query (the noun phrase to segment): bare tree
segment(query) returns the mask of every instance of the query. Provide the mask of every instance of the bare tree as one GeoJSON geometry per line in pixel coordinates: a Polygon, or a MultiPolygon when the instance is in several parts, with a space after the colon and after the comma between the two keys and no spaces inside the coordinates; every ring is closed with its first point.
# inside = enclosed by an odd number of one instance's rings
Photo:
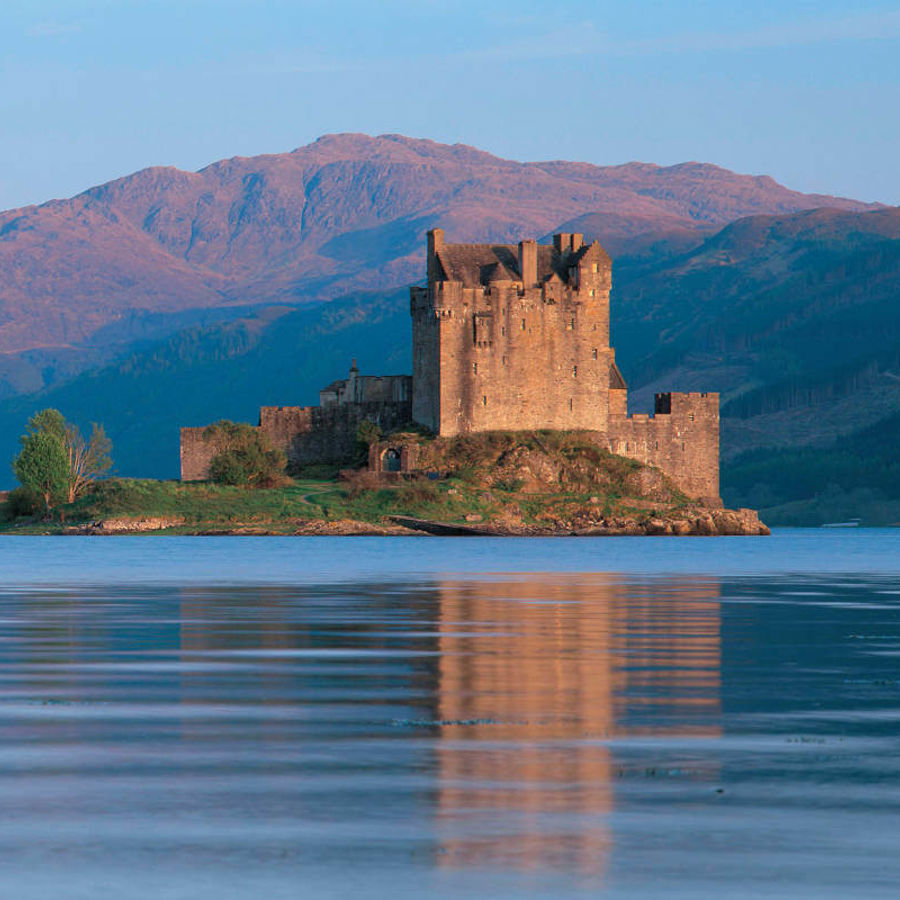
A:
{"type": "Polygon", "coordinates": [[[106,474],[113,464],[110,455],[112,444],[101,425],[93,424],[91,436],[86,441],[76,425],[68,422],[57,409],[47,408],[34,414],[28,421],[25,434],[20,441],[24,444],[39,435],[44,435],[58,442],[67,463],[67,472],[65,482],[66,502],[70,503],[83,494],[90,482],[106,474]]]}
{"type": "Polygon", "coordinates": [[[106,474],[113,464],[110,455],[112,445],[102,425],[94,423],[90,437],[87,441],[76,426],[66,422],[64,441],[69,466],[68,479],[68,502],[72,502],[85,491],[90,482],[106,474]]]}

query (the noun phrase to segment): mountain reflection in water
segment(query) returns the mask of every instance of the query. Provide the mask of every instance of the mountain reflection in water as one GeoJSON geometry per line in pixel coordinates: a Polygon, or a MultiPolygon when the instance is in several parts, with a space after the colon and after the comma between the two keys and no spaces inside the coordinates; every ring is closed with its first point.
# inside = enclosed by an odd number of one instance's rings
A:
{"type": "MultiPolygon", "coordinates": [[[[342,579],[294,584],[0,585],[0,896],[18,898],[172,897],[441,896],[684,895],[890,896],[900,872],[893,846],[900,809],[900,748],[895,660],[900,647],[899,584],[893,575],[661,576],[565,572],[342,579]]],[[[351,543],[325,545],[337,564],[351,543]]],[[[235,546],[223,542],[222,567],[235,546]]]]}

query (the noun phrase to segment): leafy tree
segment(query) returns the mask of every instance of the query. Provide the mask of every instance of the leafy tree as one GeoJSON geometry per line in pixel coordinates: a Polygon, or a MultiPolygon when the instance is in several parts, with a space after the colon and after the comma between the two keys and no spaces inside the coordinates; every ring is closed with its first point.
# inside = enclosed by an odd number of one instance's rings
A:
{"type": "Polygon", "coordinates": [[[382,437],[383,433],[381,428],[375,423],[365,418],[358,426],[356,438],[359,444],[363,444],[367,448],[372,444],[378,442],[382,437]]]}
{"type": "Polygon", "coordinates": [[[221,484],[255,487],[267,487],[276,485],[283,479],[286,460],[284,453],[273,448],[267,436],[258,429],[245,423],[235,423],[228,420],[222,420],[204,429],[203,440],[213,444],[215,451],[210,464],[210,477],[212,481],[221,484]]]}
{"type": "Polygon", "coordinates": [[[24,487],[41,497],[48,512],[54,505],[67,497],[69,468],[65,449],[58,436],[50,431],[39,431],[22,436],[22,448],[12,464],[16,477],[24,487]]]}
{"type": "Polygon", "coordinates": [[[45,434],[60,442],[64,450],[67,462],[67,482],[65,500],[70,503],[83,494],[92,481],[108,472],[112,464],[110,453],[112,446],[101,425],[93,424],[90,438],[86,440],[76,425],[68,422],[58,410],[49,408],[34,414],[28,421],[22,442],[40,434],[45,434]]]}
{"type": "Polygon", "coordinates": [[[62,500],[72,502],[84,493],[90,483],[107,472],[111,466],[110,452],[111,444],[102,427],[94,423],[90,438],[85,440],[77,426],[67,422],[59,410],[48,408],[34,414],[28,421],[25,434],[20,439],[22,450],[13,463],[14,472],[22,485],[42,497],[48,511],[53,504],[62,500]],[[53,445],[60,448],[64,462],[64,488],[60,488],[58,455],[53,445]]]}

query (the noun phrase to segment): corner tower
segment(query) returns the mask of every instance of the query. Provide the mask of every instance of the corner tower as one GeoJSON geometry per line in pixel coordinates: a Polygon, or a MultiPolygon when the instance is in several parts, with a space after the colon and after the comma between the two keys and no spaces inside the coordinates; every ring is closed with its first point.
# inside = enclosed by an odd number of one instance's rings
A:
{"type": "Polygon", "coordinates": [[[624,383],[616,368],[609,340],[609,297],[611,285],[611,259],[597,242],[585,246],[582,234],[555,234],[552,246],[524,240],[517,245],[493,244],[446,244],[440,228],[428,232],[427,287],[411,288],[411,312],[413,323],[413,419],[441,435],[493,430],[589,430],[607,433],[610,413],[610,388],[614,389],[614,410],[624,406],[624,383]]]}

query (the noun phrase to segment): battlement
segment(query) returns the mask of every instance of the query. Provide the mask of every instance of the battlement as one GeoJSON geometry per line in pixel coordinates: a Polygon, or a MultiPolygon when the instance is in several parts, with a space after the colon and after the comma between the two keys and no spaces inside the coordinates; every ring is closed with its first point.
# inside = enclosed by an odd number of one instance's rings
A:
{"type": "Polygon", "coordinates": [[[709,414],[713,412],[718,415],[720,396],[715,392],[668,392],[655,394],[655,414],[659,415],[699,413],[709,414]]]}
{"type": "Polygon", "coordinates": [[[616,392],[614,407],[625,409],[624,380],[615,368],[609,342],[610,259],[599,243],[584,244],[581,234],[559,234],[549,246],[526,240],[516,244],[447,244],[440,228],[428,234],[428,286],[411,288],[410,305],[413,322],[413,412],[415,420],[442,435],[501,429],[555,428],[562,430],[605,430],[609,414],[611,386],[616,392]]]}
{"type": "Polygon", "coordinates": [[[611,416],[608,437],[609,449],[613,452],[662,469],[688,496],[701,499],[709,505],[720,505],[719,494],[719,393],[692,392],[686,393],[671,392],[656,394],[654,415],[639,414],[611,416]]]}

